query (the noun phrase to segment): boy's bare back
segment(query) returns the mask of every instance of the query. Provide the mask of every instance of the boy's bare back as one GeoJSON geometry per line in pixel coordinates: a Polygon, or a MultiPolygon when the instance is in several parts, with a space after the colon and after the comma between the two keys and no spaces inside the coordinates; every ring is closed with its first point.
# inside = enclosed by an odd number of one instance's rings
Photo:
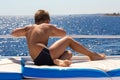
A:
{"type": "Polygon", "coordinates": [[[34,59],[36,58],[43,48],[47,48],[48,40],[50,36],[59,36],[57,35],[64,36],[66,34],[64,30],[57,28],[53,25],[45,23],[37,25],[36,24],[32,26],[29,26],[29,27],[26,33],[26,37],[29,49],[31,57],[34,59]]]}

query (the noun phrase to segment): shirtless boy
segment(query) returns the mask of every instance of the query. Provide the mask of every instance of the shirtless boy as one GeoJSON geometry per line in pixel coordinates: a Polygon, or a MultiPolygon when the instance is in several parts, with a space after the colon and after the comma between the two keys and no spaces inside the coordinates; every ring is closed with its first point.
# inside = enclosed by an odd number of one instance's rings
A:
{"type": "Polygon", "coordinates": [[[33,60],[35,65],[56,65],[66,67],[70,65],[71,64],[71,60],[72,54],[70,50],[64,50],[68,47],[69,47],[75,51],[82,54],[86,55],[91,60],[98,60],[106,58],[104,54],[98,54],[91,51],[82,46],[81,44],[77,42],[69,36],[66,36],[66,32],[62,29],[55,26],[51,24],[49,24],[50,22],[50,17],[48,12],[44,10],[38,10],[35,14],[34,19],[35,17],[35,24],[34,24],[30,26],[26,26],[22,28],[18,28],[14,30],[13,29],[12,35],[16,37],[25,36],[27,41],[29,51],[30,55],[33,60]],[[58,36],[62,38],[60,39],[53,44],[48,48],[47,46],[48,40],[50,36],[58,36]]]}

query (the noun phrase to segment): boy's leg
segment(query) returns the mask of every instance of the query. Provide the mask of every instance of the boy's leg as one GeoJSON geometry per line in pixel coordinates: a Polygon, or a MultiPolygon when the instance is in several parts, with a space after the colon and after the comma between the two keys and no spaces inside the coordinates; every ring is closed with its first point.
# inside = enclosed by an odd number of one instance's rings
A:
{"type": "Polygon", "coordinates": [[[53,63],[59,66],[65,67],[69,66],[72,62],[71,63],[72,54],[70,50],[66,51],[58,58],[60,59],[56,59],[52,60],[55,62],[53,63]]]}
{"type": "Polygon", "coordinates": [[[54,64],[56,64],[58,66],[67,67],[71,65],[69,64],[73,63],[69,60],[63,60],[59,59],[55,59],[53,60],[54,64]]]}
{"type": "Polygon", "coordinates": [[[60,56],[64,53],[66,49],[70,44],[70,42],[69,37],[65,37],[61,38],[61,39],[57,41],[49,47],[49,50],[51,54],[51,57],[54,59],[59,59],[60,56]]]}
{"type": "Polygon", "coordinates": [[[97,54],[93,52],[92,52],[84,47],[79,43],[71,38],[72,37],[67,36],[65,37],[64,37],[61,39],[57,41],[51,46],[50,47],[49,49],[52,57],[53,59],[57,59],[64,53],[65,49],[69,46],[70,47],[75,51],[83,54],[88,56],[90,59],[91,60],[95,60],[102,59],[106,56],[105,55],[97,54]]]}
{"type": "Polygon", "coordinates": [[[72,52],[69,50],[65,51],[59,58],[59,59],[63,60],[67,60],[65,59],[70,60],[71,60],[72,56],[72,52]]]}
{"type": "Polygon", "coordinates": [[[49,49],[51,54],[52,59],[56,61],[54,61],[55,63],[55,64],[59,65],[59,63],[61,67],[61,64],[69,64],[70,66],[70,62],[68,61],[62,60],[64,61],[59,60],[59,57],[64,53],[65,49],[69,46],[70,47],[75,51],[83,54],[88,56],[90,59],[91,60],[93,60],[104,59],[105,55],[102,55],[94,53],[84,47],[79,43],[72,39],[71,37],[67,36],[65,37],[64,37],[61,39],[57,41],[51,46],[50,47],[49,49]]]}

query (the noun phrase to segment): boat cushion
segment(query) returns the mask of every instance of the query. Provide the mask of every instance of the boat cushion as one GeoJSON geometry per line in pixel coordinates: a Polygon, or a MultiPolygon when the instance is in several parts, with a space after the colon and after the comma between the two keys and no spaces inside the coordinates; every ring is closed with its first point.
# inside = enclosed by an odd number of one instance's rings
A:
{"type": "Polygon", "coordinates": [[[21,59],[20,57],[11,57],[13,58],[8,58],[0,59],[0,80],[5,80],[3,79],[12,80],[21,80],[22,78],[22,72],[21,59]]]}
{"type": "Polygon", "coordinates": [[[113,77],[113,75],[111,75],[110,71],[112,71],[114,75],[116,73],[118,75],[120,75],[120,73],[118,73],[120,70],[119,71],[120,65],[120,59],[115,57],[111,57],[113,58],[108,58],[104,60],[91,61],[79,59],[77,60],[73,60],[73,62],[70,67],[66,67],[52,66],[42,65],[44,66],[38,66],[34,65],[32,59],[28,58],[23,58],[23,62],[24,64],[23,69],[24,67],[23,76],[27,77],[42,78],[68,78],[72,77],[70,78],[79,77],[102,77],[100,78],[105,77],[113,77]],[[118,71],[113,71],[116,69],[118,69],[118,71]]]}

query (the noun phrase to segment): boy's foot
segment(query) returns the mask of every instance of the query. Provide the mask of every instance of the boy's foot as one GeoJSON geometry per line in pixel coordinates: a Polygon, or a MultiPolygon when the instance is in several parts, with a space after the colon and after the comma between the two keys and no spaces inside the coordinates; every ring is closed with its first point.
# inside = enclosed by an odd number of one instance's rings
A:
{"type": "Polygon", "coordinates": [[[71,65],[69,64],[73,63],[69,60],[65,60],[56,59],[54,60],[54,64],[56,64],[58,66],[67,67],[71,65]]]}
{"type": "Polygon", "coordinates": [[[105,54],[103,54],[93,53],[93,55],[92,55],[88,58],[92,61],[96,60],[100,60],[105,59],[105,54]]]}

